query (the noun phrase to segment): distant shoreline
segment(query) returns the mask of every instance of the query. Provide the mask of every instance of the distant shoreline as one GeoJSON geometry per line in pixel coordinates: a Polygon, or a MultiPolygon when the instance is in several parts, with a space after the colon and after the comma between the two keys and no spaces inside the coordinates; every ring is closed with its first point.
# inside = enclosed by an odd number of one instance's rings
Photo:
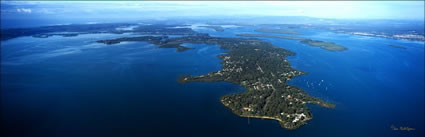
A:
{"type": "Polygon", "coordinates": [[[312,40],[307,38],[297,37],[290,36],[274,35],[261,34],[245,33],[240,33],[242,34],[237,34],[237,36],[254,37],[260,37],[277,38],[282,39],[297,40],[301,42],[310,46],[317,47],[330,51],[343,51],[348,49],[344,46],[338,45],[332,42],[328,42],[316,40],[312,40]]]}

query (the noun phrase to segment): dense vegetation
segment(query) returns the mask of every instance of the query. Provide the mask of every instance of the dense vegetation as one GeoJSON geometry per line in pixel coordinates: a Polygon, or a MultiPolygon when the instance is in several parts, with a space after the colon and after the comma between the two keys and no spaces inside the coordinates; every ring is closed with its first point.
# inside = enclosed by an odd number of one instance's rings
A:
{"type": "Polygon", "coordinates": [[[179,82],[183,83],[197,81],[211,82],[222,81],[226,81],[246,87],[246,91],[241,93],[224,96],[220,99],[221,103],[228,107],[236,114],[243,117],[252,117],[278,120],[282,127],[288,129],[295,129],[304,124],[308,120],[312,119],[312,114],[305,104],[317,104],[328,108],[332,108],[336,106],[320,99],[310,96],[300,89],[290,85],[286,84],[286,81],[291,79],[296,76],[304,74],[304,72],[292,69],[285,57],[295,55],[295,53],[275,46],[269,43],[257,39],[227,38],[211,37],[207,34],[197,34],[197,35],[174,38],[145,36],[141,37],[119,38],[120,39],[97,41],[108,44],[114,44],[123,41],[146,41],[154,44],[158,44],[160,48],[170,48],[168,47],[179,48],[184,43],[207,44],[219,45],[223,49],[228,49],[226,55],[217,55],[222,61],[222,70],[199,76],[191,76],[183,75],[179,77],[179,82]]]}
{"type": "Polygon", "coordinates": [[[343,51],[348,49],[340,45],[336,44],[332,42],[328,42],[316,40],[312,40],[307,38],[298,37],[288,36],[276,35],[258,34],[243,33],[241,34],[237,34],[237,36],[256,37],[262,37],[277,38],[284,39],[297,40],[301,42],[310,46],[317,47],[330,51],[343,51]]]}
{"type": "Polygon", "coordinates": [[[293,69],[285,58],[288,56],[295,55],[295,53],[287,50],[276,47],[269,43],[261,41],[257,39],[223,38],[211,37],[207,35],[198,35],[169,39],[165,40],[164,43],[172,43],[176,44],[189,43],[193,43],[214,44],[219,46],[224,49],[228,49],[227,54],[218,56],[222,61],[222,70],[199,76],[180,76],[179,82],[203,81],[207,82],[226,81],[244,86],[247,90],[241,93],[223,96],[220,100],[223,104],[231,109],[236,114],[240,116],[273,119],[278,120],[284,128],[290,129],[294,129],[304,124],[308,120],[312,118],[312,115],[305,104],[316,104],[330,108],[336,107],[334,105],[323,101],[322,100],[308,95],[300,89],[290,85],[286,84],[286,81],[291,79],[296,76],[304,74],[304,72],[293,69]]]}
{"type": "Polygon", "coordinates": [[[305,40],[299,41],[302,43],[310,45],[310,46],[319,47],[323,49],[325,49],[329,51],[343,51],[347,49],[347,48],[344,47],[336,44],[332,42],[327,42],[316,40],[307,39],[305,40]]]}

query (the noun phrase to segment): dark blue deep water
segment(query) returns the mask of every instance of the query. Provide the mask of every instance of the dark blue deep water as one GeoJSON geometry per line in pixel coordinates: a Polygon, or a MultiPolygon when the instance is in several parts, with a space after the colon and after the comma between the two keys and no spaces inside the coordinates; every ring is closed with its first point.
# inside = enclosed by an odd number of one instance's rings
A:
{"type": "MultiPolygon", "coordinates": [[[[309,105],[315,118],[299,129],[292,131],[282,129],[276,121],[256,119],[241,118],[234,115],[219,102],[219,96],[244,91],[242,87],[225,82],[209,83],[198,82],[183,84],[177,83],[178,75],[185,74],[198,75],[219,70],[221,66],[216,55],[221,54],[225,51],[214,45],[192,44],[184,44],[196,49],[178,53],[175,49],[160,49],[155,45],[142,42],[126,42],[115,45],[107,45],[95,43],[96,40],[133,36],[133,34],[88,34],[75,37],[63,37],[57,36],[46,38],[21,37],[1,42],[1,90],[2,124],[6,130],[4,134],[11,137],[25,137],[29,136],[44,137],[88,137],[185,136],[233,136],[254,137],[285,136],[308,137],[314,136],[327,137],[420,136],[424,136],[424,43],[341,34],[320,30],[298,30],[304,32],[302,36],[317,40],[329,41],[346,46],[348,50],[341,52],[332,52],[302,44],[296,41],[279,39],[261,38],[278,46],[298,53],[288,58],[294,68],[307,72],[308,74],[292,79],[290,83],[305,90],[310,95],[320,97],[337,105],[336,109],[327,109],[313,105],[309,105]],[[392,131],[390,125],[415,128],[415,131],[392,131]],[[404,46],[408,49],[392,48],[390,44],[404,46]]],[[[220,33],[209,29],[196,29],[200,32],[207,32],[214,36],[227,37],[236,37],[235,33],[252,32],[253,28],[239,28],[231,27],[220,33]]]]}

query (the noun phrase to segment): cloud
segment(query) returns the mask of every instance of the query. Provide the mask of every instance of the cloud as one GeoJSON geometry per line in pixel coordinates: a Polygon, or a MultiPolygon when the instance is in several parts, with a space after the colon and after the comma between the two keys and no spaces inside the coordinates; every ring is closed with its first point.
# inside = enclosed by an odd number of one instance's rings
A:
{"type": "Polygon", "coordinates": [[[297,12],[301,13],[305,12],[301,9],[298,9],[297,12]]]}
{"type": "Polygon", "coordinates": [[[17,12],[22,13],[32,13],[32,10],[28,8],[17,8],[17,10],[16,8],[17,12]]]}

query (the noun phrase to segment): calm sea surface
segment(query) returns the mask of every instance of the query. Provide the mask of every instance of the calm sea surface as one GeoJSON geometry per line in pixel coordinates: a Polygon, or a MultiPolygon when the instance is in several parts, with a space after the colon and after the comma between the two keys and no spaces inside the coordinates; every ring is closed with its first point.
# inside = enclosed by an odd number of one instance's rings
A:
{"type": "MultiPolygon", "coordinates": [[[[290,131],[280,128],[278,122],[270,120],[250,119],[237,117],[219,102],[219,97],[227,94],[241,92],[245,90],[240,86],[224,82],[210,83],[195,82],[184,84],[177,83],[178,75],[184,74],[197,75],[220,70],[220,60],[215,56],[226,52],[214,45],[188,44],[183,45],[196,48],[179,53],[174,49],[160,49],[155,45],[143,42],[125,42],[115,45],[106,45],[94,42],[98,40],[130,36],[138,36],[131,34],[88,34],[75,37],[63,37],[57,36],[45,38],[21,37],[1,42],[1,90],[2,124],[6,129],[6,136],[66,137],[85,136],[89,137],[146,136],[232,136],[255,137],[288,136],[305,137],[318,136],[325,137],[424,136],[424,43],[341,34],[320,30],[297,30],[303,33],[302,37],[331,42],[346,46],[348,50],[340,52],[332,52],[302,44],[297,41],[269,38],[261,38],[279,47],[298,53],[288,58],[293,67],[309,73],[291,80],[290,84],[300,87],[313,96],[320,97],[337,105],[336,109],[328,109],[313,105],[309,105],[315,117],[308,124],[294,131],[290,131]],[[390,125],[415,128],[415,131],[393,131],[390,125]],[[399,45],[408,49],[393,48],[388,45],[399,45]]],[[[208,29],[195,29],[200,32],[205,32],[218,37],[238,37],[234,34],[250,32],[255,28],[229,27],[223,32],[218,32],[208,29]]]]}

